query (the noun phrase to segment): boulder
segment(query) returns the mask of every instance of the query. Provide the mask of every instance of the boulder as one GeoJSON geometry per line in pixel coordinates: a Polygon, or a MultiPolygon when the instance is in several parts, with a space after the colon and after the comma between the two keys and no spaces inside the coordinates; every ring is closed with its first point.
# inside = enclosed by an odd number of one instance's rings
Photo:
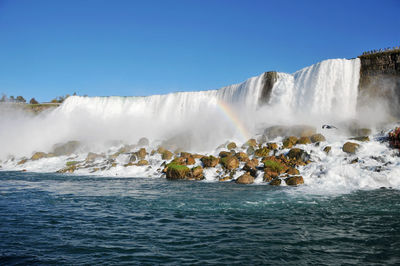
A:
{"type": "Polygon", "coordinates": [[[325,137],[321,134],[315,134],[311,136],[310,139],[312,143],[321,142],[326,141],[325,137]]]}
{"type": "Polygon", "coordinates": [[[169,160],[173,157],[173,153],[167,150],[164,150],[161,154],[163,160],[169,160]]]}
{"type": "Polygon", "coordinates": [[[273,179],[272,181],[270,181],[269,185],[276,186],[280,186],[281,184],[281,179],[277,178],[273,179]]]}
{"type": "Polygon", "coordinates": [[[137,164],[137,166],[142,166],[149,165],[149,162],[147,160],[141,159],[143,160],[139,160],[137,164]]]}
{"type": "Polygon", "coordinates": [[[139,140],[137,144],[139,147],[148,146],[149,144],[149,140],[147,138],[143,137],[140,139],[139,140]]]}
{"type": "Polygon", "coordinates": [[[135,154],[131,154],[129,160],[129,162],[134,162],[138,159],[137,158],[135,154]]]}
{"type": "Polygon", "coordinates": [[[160,146],[159,146],[157,150],[157,154],[158,153],[162,155],[166,150],[164,147],[160,146]]]}
{"type": "Polygon", "coordinates": [[[146,157],[147,153],[145,148],[141,148],[137,153],[137,157],[140,159],[144,159],[146,157]]]}
{"type": "Polygon", "coordinates": [[[311,141],[310,137],[300,137],[297,142],[296,144],[310,144],[311,142],[311,141]]]}
{"type": "Polygon", "coordinates": [[[79,147],[80,146],[80,142],[78,141],[69,141],[69,142],[62,144],[58,144],[54,145],[53,150],[53,152],[56,156],[69,155],[76,151],[79,147]]]}
{"type": "Polygon", "coordinates": [[[74,164],[75,165],[68,166],[64,168],[57,171],[55,172],[60,173],[73,173],[76,169],[76,165],[74,164]]]}
{"type": "Polygon", "coordinates": [[[227,149],[230,150],[232,150],[236,148],[237,146],[235,142],[231,142],[227,145],[227,149]]]}
{"type": "Polygon", "coordinates": [[[276,172],[272,171],[273,170],[266,168],[268,169],[265,169],[263,177],[263,181],[265,182],[269,182],[278,177],[280,175],[276,172]]]}
{"type": "Polygon", "coordinates": [[[244,147],[256,147],[257,145],[257,141],[254,139],[249,139],[244,145],[244,147]]]}
{"type": "Polygon", "coordinates": [[[289,151],[288,156],[290,159],[294,159],[299,161],[306,162],[310,159],[310,155],[305,151],[301,149],[297,148],[294,148],[289,151]]]}
{"type": "Polygon", "coordinates": [[[331,146],[327,146],[322,150],[327,154],[329,154],[331,150],[331,146]]]}
{"type": "Polygon", "coordinates": [[[264,165],[264,171],[270,170],[269,171],[278,173],[279,174],[285,172],[285,171],[287,168],[287,166],[286,166],[273,157],[268,157],[270,158],[267,158],[263,161],[264,165]]]}
{"type": "Polygon", "coordinates": [[[257,175],[257,171],[258,161],[255,157],[254,159],[250,160],[244,165],[243,170],[249,173],[254,177],[257,175]]]}
{"type": "Polygon", "coordinates": [[[186,166],[180,165],[173,163],[171,163],[167,165],[166,176],[167,179],[185,179],[189,177],[191,172],[189,168],[186,166]]]}
{"type": "Polygon", "coordinates": [[[255,149],[254,155],[258,157],[264,157],[269,156],[269,154],[270,150],[266,147],[262,147],[264,148],[260,148],[256,150],[255,149]]]}
{"type": "Polygon", "coordinates": [[[278,148],[278,144],[276,143],[267,143],[267,145],[268,149],[273,150],[277,150],[278,148]]]}
{"type": "Polygon", "coordinates": [[[283,141],[283,148],[290,148],[294,146],[297,142],[298,141],[297,137],[293,136],[292,136],[285,138],[283,141]]]}
{"type": "Polygon", "coordinates": [[[351,138],[351,140],[354,140],[362,142],[366,142],[370,141],[370,140],[369,136],[361,136],[357,137],[351,138]]]}
{"type": "Polygon", "coordinates": [[[251,146],[247,148],[246,153],[250,156],[254,154],[255,152],[254,148],[251,146]]]}
{"type": "Polygon", "coordinates": [[[220,161],[219,158],[217,158],[211,155],[212,156],[204,156],[204,157],[200,159],[203,164],[204,167],[215,167],[219,162],[220,161]]]}
{"type": "Polygon", "coordinates": [[[235,157],[238,158],[239,161],[246,162],[250,159],[249,158],[247,154],[243,152],[239,152],[235,154],[235,157]]]}
{"type": "Polygon", "coordinates": [[[47,154],[43,152],[36,152],[36,154],[35,152],[31,158],[31,160],[38,160],[44,158],[48,157],[47,156],[47,154]]]}
{"type": "Polygon", "coordinates": [[[232,156],[227,156],[229,157],[224,157],[220,159],[220,162],[223,167],[228,170],[232,170],[238,168],[239,166],[239,161],[236,157],[232,156]]]}
{"type": "Polygon", "coordinates": [[[254,183],[254,177],[247,172],[246,173],[242,175],[238,178],[237,179],[235,182],[238,184],[250,184],[254,183]]]}
{"type": "Polygon", "coordinates": [[[302,176],[291,176],[293,177],[289,177],[285,179],[286,184],[290,186],[296,186],[304,183],[304,180],[302,176]]]}
{"type": "Polygon", "coordinates": [[[300,173],[301,172],[297,169],[293,167],[290,167],[286,172],[287,174],[292,175],[299,175],[300,173]]]}
{"type": "Polygon", "coordinates": [[[198,166],[191,169],[191,177],[196,180],[200,180],[204,179],[203,170],[204,169],[200,166],[198,166]]]}
{"type": "Polygon", "coordinates": [[[342,150],[345,152],[351,154],[355,154],[358,149],[360,145],[356,143],[348,142],[347,142],[343,145],[342,150]]]}
{"type": "Polygon", "coordinates": [[[26,163],[28,160],[27,159],[24,159],[20,160],[17,164],[17,165],[21,165],[26,163]]]}
{"type": "Polygon", "coordinates": [[[222,151],[219,153],[219,157],[223,158],[224,157],[232,156],[233,155],[232,152],[228,151],[222,151]]]}

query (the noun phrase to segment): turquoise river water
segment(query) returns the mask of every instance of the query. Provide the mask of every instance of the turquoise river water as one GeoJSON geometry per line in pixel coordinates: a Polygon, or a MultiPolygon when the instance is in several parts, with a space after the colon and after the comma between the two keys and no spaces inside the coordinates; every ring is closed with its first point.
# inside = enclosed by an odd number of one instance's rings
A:
{"type": "Polygon", "coordinates": [[[232,183],[216,183],[181,181],[170,181],[160,178],[127,178],[80,176],[15,172],[0,172],[0,265],[125,265],[183,264],[198,265],[216,264],[275,265],[285,264],[308,265],[344,265],[348,264],[371,265],[385,265],[400,264],[400,190],[382,189],[355,192],[339,195],[319,195],[305,194],[292,187],[273,187],[266,185],[239,185],[232,183]]]}

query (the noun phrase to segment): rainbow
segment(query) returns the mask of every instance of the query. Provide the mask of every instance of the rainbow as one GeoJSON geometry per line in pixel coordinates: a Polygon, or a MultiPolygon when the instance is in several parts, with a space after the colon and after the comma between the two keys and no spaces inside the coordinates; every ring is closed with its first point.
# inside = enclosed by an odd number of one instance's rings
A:
{"type": "Polygon", "coordinates": [[[233,109],[226,103],[222,100],[221,99],[217,99],[217,105],[225,116],[229,119],[240,134],[244,142],[250,139],[251,134],[248,131],[233,109]]]}

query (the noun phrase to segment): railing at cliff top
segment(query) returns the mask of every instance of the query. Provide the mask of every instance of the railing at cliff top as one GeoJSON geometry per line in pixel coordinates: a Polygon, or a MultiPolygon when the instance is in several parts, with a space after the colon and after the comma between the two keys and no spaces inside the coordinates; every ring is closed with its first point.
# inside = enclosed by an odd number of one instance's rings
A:
{"type": "Polygon", "coordinates": [[[393,52],[400,52],[400,46],[396,46],[398,47],[390,47],[381,49],[373,50],[365,52],[362,53],[362,56],[368,55],[379,54],[377,53],[393,52]]]}

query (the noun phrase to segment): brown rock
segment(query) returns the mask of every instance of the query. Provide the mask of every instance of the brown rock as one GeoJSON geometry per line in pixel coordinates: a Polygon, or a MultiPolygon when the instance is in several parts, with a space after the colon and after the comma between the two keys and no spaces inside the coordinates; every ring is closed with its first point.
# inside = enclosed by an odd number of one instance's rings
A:
{"type": "Polygon", "coordinates": [[[164,149],[164,150],[161,154],[163,160],[169,160],[173,157],[173,153],[169,151],[164,149]]]}
{"type": "Polygon", "coordinates": [[[355,154],[360,145],[356,143],[348,142],[347,142],[343,145],[342,150],[345,152],[351,154],[355,154]]]}
{"type": "Polygon", "coordinates": [[[239,159],[239,161],[245,162],[249,161],[248,155],[246,153],[242,152],[239,152],[235,154],[235,157],[239,159]]]}
{"type": "Polygon", "coordinates": [[[219,157],[223,158],[224,157],[232,156],[233,154],[229,151],[222,151],[219,153],[219,157]]]}
{"type": "Polygon", "coordinates": [[[327,154],[329,154],[331,150],[331,146],[327,146],[322,150],[327,154]]]}
{"type": "Polygon", "coordinates": [[[292,175],[299,175],[300,173],[298,169],[291,167],[286,171],[287,174],[292,175]]]}
{"type": "Polygon", "coordinates": [[[255,147],[257,146],[257,141],[254,139],[249,139],[244,145],[244,146],[255,147]]]}
{"type": "Polygon", "coordinates": [[[290,148],[294,146],[297,142],[297,137],[293,136],[292,136],[285,138],[283,141],[283,148],[290,148]]]}
{"type": "Polygon", "coordinates": [[[144,166],[149,164],[147,160],[142,160],[144,159],[140,160],[139,160],[137,164],[139,166],[144,166]]]}
{"type": "Polygon", "coordinates": [[[228,170],[232,170],[238,168],[239,164],[239,160],[236,157],[232,156],[227,156],[229,157],[224,157],[220,159],[220,162],[222,166],[228,170]]]}
{"type": "Polygon", "coordinates": [[[294,148],[289,151],[288,156],[290,159],[294,159],[299,161],[306,162],[310,159],[310,155],[305,151],[301,149],[297,148],[294,148]]]}
{"type": "Polygon", "coordinates": [[[267,145],[268,149],[273,150],[277,150],[278,148],[278,144],[276,143],[267,143],[267,145]]]}
{"type": "Polygon", "coordinates": [[[311,142],[311,141],[310,137],[302,137],[298,139],[297,144],[310,144],[311,142]]]}
{"type": "Polygon", "coordinates": [[[370,140],[369,136],[361,136],[359,137],[355,137],[350,139],[353,140],[354,140],[362,142],[366,142],[370,141],[370,140]]]}
{"type": "Polygon", "coordinates": [[[146,157],[147,153],[145,148],[141,148],[137,153],[138,158],[140,159],[144,159],[146,157]]]}
{"type": "Polygon", "coordinates": [[[36,152],[36,154],[35,152],[31,158],[31,160],[38,160],[44,158],[48,157],[47,156],[47,154],[43,152],[36,152]]]}
{"type": "Polygon", "coordinates": [[[227,149],[230,150],[235,149],[237,146],[235,142],[231,142],[227,145],[227,149]]]}
{"type": "Polygon", "coordinates": [[[276,186],[280,186],[281,184],[281,179],[277,178],[273,179],[272,181],[270,181],[269,185],[276,186]]]}
{"type": "Polygon", "coordinates": [[[304,180],[302,176],[291,176],[293,177],[289,177],[285,179],[286,184],[290,186],[296,186],[304,183],[304,180]]]}
{"type": "Polygon", "coordinates": [[[264,157],[269,156],[269,154],[270,150],[266,147],[262,147],[264,148],[260,148],[256,150],[255,151],[254,155],[258,157],[264,157]]]}
{"type": "Polygon", "coordinates": [[[325,137],[321,134],[315,134],[310,137],[312,143],[320,142],[325,141],[326,141],[325,137]]]}
{"type": "Polygon", "coordinates": [[[204,169],[200,166],[198,166],[191,169],[192,174],[192,178],[194,178],[196,180],[200,180],[204,179],[203,170],[204,169]]]}
{"type": "Polygon", "coordinates": [[[191,173],[190,169],[186,166],[180,165],[178,165],[174,163],[171,163],[167,165],[166,176],[167,179],[185,179],[189,177],[190,177],[191,173]]]}
{"type": "Polygon", "coordinates": [[[203,161],[202,162],[204,167],[215,167],[219,162],[220,161],[219,158],[217,158],[211,155],[212,156],[205,156],[199,160],[203,161]]]}
{"type": "Polygon", "coordinates": [[[244,174],[238,178],[235,182],[238,184],[250,184],[254,183],[254,177],[247,172],[247,173],[244,174]]]}

